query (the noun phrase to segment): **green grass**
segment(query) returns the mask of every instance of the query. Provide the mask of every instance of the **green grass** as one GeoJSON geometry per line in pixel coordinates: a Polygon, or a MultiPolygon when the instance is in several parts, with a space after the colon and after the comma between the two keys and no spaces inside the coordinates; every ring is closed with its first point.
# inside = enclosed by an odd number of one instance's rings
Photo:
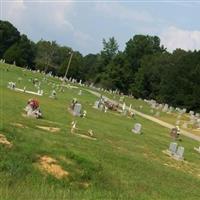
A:
{"type": "MultiPolygon", "coordinates": [[[[22,69],[4,64],[0,64],[1,82],[0,81],[1,103],[1,118],[0,133],[6,135],[7,139],[13,143],[13,147],[10,149],[0,145],[0,199],[5,200],[18,200],[31,199],[29,200],[50,199],[103,199],[107,200],[111,199],[168,200],[174,199],[178,200],[186,199],[191,200],[196,199],[200,199],[200,155],[193,151],[193,147],[200,145],[196,141],[183,137],[179,143],[185,147],[185,158],[186,162],[180,162],[173,160],[161,152],[168,148],[170,141],[169,130],[138,116],[134,119],[130,119],[112,112],[104,113],[91,108],[97,98],[82,88],[83,92],[83,96],[77,96],[79,89],[65,89],[65,93],[58,93],[58,100],[48,98],[52,89],[48,82],[60,83],[58,79],[48,78],[47,83],[42,83],[42,88],[45,92],[44,96],[38,97],[44,118],[42,119],[32,119],[23,117],[22,113],[28,99],[34,97],[29,94],[17,92],[7,89],[7,85],[8,81],[12,81],[17,82],[18,77],[22,77],[22,82],[16,85],[22,88],[25,86],[31,90],[36,90],[32,84],[28,79],[33,78],[43,79],[43,75],[26,71],[22,71],[22,69]],[[38,158],[43,155],[47,155],[57,160],[59,165],[64,169],[70,173],[70,176],[60,180],[49,174],[41,171],[37,168],[38,158]],[[77,97],[87,111],[87,118],[80,118],[71,116],[67,109],[73,97],[77,97]],[[87,132],[88,129],[92,129],[97,140],[95,141],[81,138],[75,135],[70,134],[70,123],[74,120],[76,120],[81,133],[87,132]],[[135,122],[140,122],[143,126],[142,135],[135,135],[130,132],[135,122]],[[60,127],[61,131],[58,133],[53,133],[39,129],[35,125],[60,127]],[[22,128],[11,125],[13,122],[22,124],[28,128],[22,128]],[[90,187],[84,188],[81,183],[88,183],[90,187]],[[9,67],[9,71],[5,70],[9,67]]],[[[136,99],[134,102],[140,104],[136,99]]]]}

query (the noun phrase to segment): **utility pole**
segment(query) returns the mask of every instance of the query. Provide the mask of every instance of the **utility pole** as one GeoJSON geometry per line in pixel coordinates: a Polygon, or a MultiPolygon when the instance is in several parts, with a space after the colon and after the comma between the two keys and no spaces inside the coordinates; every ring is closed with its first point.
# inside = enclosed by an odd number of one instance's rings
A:
{"type": "Polygon", "coordinates": [[[64,82],[66,79],[66,77],[70,66],[73,55],[73,52],[70,52],[71,56],[70,54],[70,57],[66,71],[64,77],[64,82]]]}

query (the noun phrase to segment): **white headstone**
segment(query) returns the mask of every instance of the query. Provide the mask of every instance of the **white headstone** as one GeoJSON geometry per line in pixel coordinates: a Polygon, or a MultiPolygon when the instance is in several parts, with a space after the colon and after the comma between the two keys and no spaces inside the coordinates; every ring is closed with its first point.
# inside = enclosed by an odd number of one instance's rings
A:
{"type": "Polygon", "coordinates": [[[126,108],[126,105],[124,101],[122,108],[123,112],[126,108]]]}
{"type": "Polygon", "coordinates": [[[94,106],[94,108],[98,109],[99,107],[99,101],[95,101],[94,106]]]}
{"type": "Polygon", "coordinates": [[[137,134],[141,134],[142,125],[140,123],[136,123],[134,126],[134,128],[132,130],[133,133],[137,134]]]}

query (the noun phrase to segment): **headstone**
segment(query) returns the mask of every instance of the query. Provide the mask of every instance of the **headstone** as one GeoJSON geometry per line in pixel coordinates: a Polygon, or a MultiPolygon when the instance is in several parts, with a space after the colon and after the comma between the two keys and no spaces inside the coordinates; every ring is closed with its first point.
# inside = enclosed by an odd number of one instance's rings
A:
{"type": "Polygon", "coordinates": [[[98,109],[99,108],[99,104],[100,102],[99,101],[95,101],[94,106],[94,108],[98,109]]]}
{"type": "Polygon", "coordinates": [[[76,103],[74,107],[74,108],[73,112],[74,116],[80,116],[81,115],[81,111],[82,105],[80,103],[76,103]]]}
{"type": "Polygon", "coordinates": [[[56,99],[57,97],[56,91],[54,90],[50,93],[52,94],[48,97],[56,99]]]}
{"type": "Polygon", "coordinates": [[[190,115],[194,115],[194,111],[190,111],[189,113],[190,115]]]}
{"type": "Polygon", "coordinates": [[[142,125],[140,123],[136,123],[134,126],[134,128],[132,130],[133,133],[137,134],[141,134],[142,125]]]}
{"type": "Polygon", "coordinates": [[[122,108],[123,112],[126,108],[126,105],[124,101],[122,108]]]}
{"type": "Polygon", "coordinates": [[[76,129],[77,129],[76,126],[77,122],[76,121],[72,121],[71,126],[71,133],[74,134],[76,129]]]}
{"type": "Polygon", "coordinates": [[[177,143],[173,142],[171,142],[169,147],[169,151],[173,156],[176,152],[177,146],[177,143]]]}
{"type": "Polygon", "coordinates": [[[184,148],[185,147],[179,146],[175,154],[175,158],[180,159],[178,160],[183,160],[184,159],[183,154],[184,156],[184,148]]]}
{"type": "Polygon", "coordinates": [[[108,109],[108,107],[106,105],[104,108],[104,112],[106,113],[108,109]]]}
{"type": "Polygon", "coordinates": [[[132,104],[131,103],[128,110],[130,113],[132,106],[132,104]]]}
{"type": "Polygon", "coordinates": [[[162,110],[163,112],[167,112],[168,110],[168,104],[165,104],[162,110]]]}

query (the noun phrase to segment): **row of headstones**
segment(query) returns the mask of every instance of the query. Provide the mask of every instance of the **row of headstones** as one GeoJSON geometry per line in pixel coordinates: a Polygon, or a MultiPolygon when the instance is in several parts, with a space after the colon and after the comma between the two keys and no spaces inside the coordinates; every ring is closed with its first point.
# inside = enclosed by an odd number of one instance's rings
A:
{"type": "Polygon", "coordinates": [[[2,63],[6,63],[5,59],[0,59],[1,64],[2,63]]]}
{"type": "MultiPolygon", "coordinates": [[[[144,100],[150,104],[152,109],[150,109],[150,113],[153,114],[154,114],[154,109],[162,109],[162,113],[163,112],[171,113],[172,111],[176,111],[180,114],[177,115],[177,121],[175,123],[176,125],[180,125],[180,121],[179,119],[181,118],[182,114],[186,113],[187,110],[185,108],[181,109],[177,107],[178,108],[173,108],[171,105],[169,108],[168,104],[159,104],[155,102],[157,101],[153,100],[149,100],[151,101],[146,100],[144,100]]],[[[197,112],[194,116],[194,111],[191,111],[189,112],[190,116],[190,121],[186,122],[185,121],[182,125],[183,128],[187,128],[189,124],[194,125],[198,128],[200,128],[200,114],[198,113],[197,112]]],[[[161,112],[157,111],[155,112],[155,116],[159,117],[161,112]]]]}
{"type": "MultiPolygon", "coordinates": [[[[170,155],[171,156],[175,158],[175,159],[182,160],[184,159],[184,147],[176,145],[178,144],[174,142],[171,142],[169,147],[168,151],[170,155]]],[[[200,152],[200,145],[198,148],[194,147],[194,150],[198,152],[199,154],[200,152]]]]}
{"type": "Polygon", "coordinates": [[[178,146],[178,144],[174,142],[171,142],[169,147],[168,151],[172,157],[179,160],[183,160],[184,158],[184,147],[180,146],[178,146]]]}

